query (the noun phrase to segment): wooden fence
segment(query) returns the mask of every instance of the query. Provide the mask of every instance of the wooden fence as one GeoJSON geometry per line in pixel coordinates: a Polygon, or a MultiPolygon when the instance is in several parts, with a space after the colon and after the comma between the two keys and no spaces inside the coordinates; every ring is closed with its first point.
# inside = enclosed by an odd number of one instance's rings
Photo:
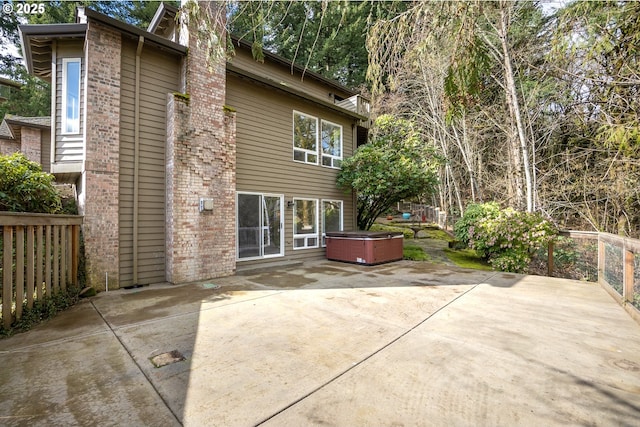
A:
{"type": "Polygon", "coordinates": [[[2,212],[0,218],[1,282],[2,286],[1,299],[1,315],[3,328],[8,329],[14,320],[22,318],[23,306],[26,302],[26,308],[32,308],[35,300],[40,300],[66,290],[67,285],[78,285],[78,269],[80,253],[80,227],[82,223],[82,216],[16,213],[2,212]]]}

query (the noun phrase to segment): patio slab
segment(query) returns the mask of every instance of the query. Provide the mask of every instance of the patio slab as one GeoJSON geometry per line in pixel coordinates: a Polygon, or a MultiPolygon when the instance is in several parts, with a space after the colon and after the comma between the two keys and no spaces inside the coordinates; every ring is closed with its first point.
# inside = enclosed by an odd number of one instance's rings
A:
{"type": "Polygon", "coordinates": [[[640,416],[640,328],[599,285],[550,278],[461,269],[453,267],[405,261],[372,267],[321,261],[290,268],[179,286],[161,285],[101,294],[25,334],[0,341],[0,425],[95,424],[164,425],[506,425],[633,425],[640,416]],[[177,350],[186,359],[155,368],[152,357],[177,350]]]}

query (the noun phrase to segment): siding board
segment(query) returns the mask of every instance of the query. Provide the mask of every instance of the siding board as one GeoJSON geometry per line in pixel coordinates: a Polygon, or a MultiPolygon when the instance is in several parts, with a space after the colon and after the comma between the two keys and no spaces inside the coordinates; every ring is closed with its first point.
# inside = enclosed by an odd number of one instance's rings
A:
{"type": "MultiPolygon", "coordinates": [[[[176,58],[156,52],[148,46],[143,46],[141,58],[141,68],[139,140],[138,189],[138,284],[147,284],[165,281],[165,155],[166,133],[166,95],[179,89],[179,62],[176,58]]],[[[123,44],[122,55],[121,117],[120,122],[121,129],[120,184],[120,285],[125,286],[133,284],[133,219],[134,147],[135,43],[125,40],[123,44]]]]}
{"type": "MultiPolygon", "coordinates": [[[[351,119],[312,103],[267,89],[259,85],[248,84],[247,81],[227,75],[227,85],[226,104],[236,109],[236,122],[237,172],[236,179],[237,191],[257,192],[284,195],[285,259],[302,261],[324,257],[325,248],[293,250],[293,210],[286,207],[286,202],[295,198],[310,198],[343,201],[343,222],[345,230],[352,230],[354,226],[354,208],[353,197],[351,193],[346,194],[335,186],[335,180],[339,170],[316,165],[310,165],[293,161],[293,110],[299,111],[342,125],[343,129],[343,157],[352,155],[354,145],[351,119]]],[[[238,267],[280,261],[284,258],[271,258],[262,260],[238,261],[238,267]]]]}

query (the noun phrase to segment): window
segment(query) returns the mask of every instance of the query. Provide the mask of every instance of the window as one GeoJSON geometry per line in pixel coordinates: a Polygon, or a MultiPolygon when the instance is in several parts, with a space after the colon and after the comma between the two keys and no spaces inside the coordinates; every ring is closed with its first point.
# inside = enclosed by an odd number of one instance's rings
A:
{"type": "Polygon", "coordinates": [[[343,218],[342,201],[328,200],[322,200],[322,246],[326,246],[325,240],[326,232],[342,231],[343,227],[343,218]]]}
{"type": "Polygon", "coordinates": [[[342,126],[323,120],[321,122],[321,135],[322,157],[322,165],[330,167],[338,168],[341,166],[342,156],[342,126]]]}
{"type": "Polygon", "coordinates": [[[294,111],[293,132],[294,156],[294,160],[306,163],[317,164],[318,162],[318,152],[317,141],[318,137],[317,132],[317,118],[309,115],[294,111]]]}
{"type": "Polygon", "coordinates": [[[282,215],[283,207],[283,197],[279,195],[272,195],[252,193],[237,193],[237,249],[238,259],[247,259],[264,258],[283,255],[282,215]]]}
{"type": "Polygon", "coordinates": [[[294,211],[294,249],[311,248],[315,248],[319,246],[318,219],[318,204],[317,200],[311,199],[294,199],[295,206],[294,211]]]}
{"type": "Polygon", "coordinates": [[[79,58],[63,58],[62,63],[62,133],[67,134],[76,134],[80,133],[80,87],[81,63],[79,58]]]}
{"type": "Polygon", "coordinates": [[[333,168],[340,168],[342,160],[342,147],[343,143],[342,126],[325,120],[320,120],[320,130],[318,133],[318,118],[301,112],[293,111],[293,141],[294,161],[313,164],[318,164],[319,158],[321,158],[321,165],[333,168]]]}

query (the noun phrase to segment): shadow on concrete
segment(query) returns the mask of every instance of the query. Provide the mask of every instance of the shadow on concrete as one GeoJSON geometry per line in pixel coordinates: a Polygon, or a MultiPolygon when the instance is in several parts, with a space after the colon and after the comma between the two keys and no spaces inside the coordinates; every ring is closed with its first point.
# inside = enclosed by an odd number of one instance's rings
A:
{"type": "Polygon", "coordinates": [[[561,280],[404,261],[372,267],[324,261],[295,267],[178,286],[159,285],[102,294],[26,334],[0,341],[0,424],[223,425],[258,425],[265,423],[299,425],[325,422],[342,425],[413,424],[429,418],[432,422],[517,425],[517,419],[544,424],[618,422],[637,417],[640,380],[628,378],[640,364],[640,332],[635,324],[624,334],[605,335],[606,328],[623,323],[626,313],[597,286],[561,280]],[[178,351],[185,359],[155,368],[153,356],[178,351]],[[476,391],[484,396],[483,406],[474,400],[476,391]],[[627,345],[624,353],[610,353],[617,346],[627,345]],[[590,416],[589,407],[603,413],[590,416]],[[527,412],[532,405],[540,412],[527,412]]]}

